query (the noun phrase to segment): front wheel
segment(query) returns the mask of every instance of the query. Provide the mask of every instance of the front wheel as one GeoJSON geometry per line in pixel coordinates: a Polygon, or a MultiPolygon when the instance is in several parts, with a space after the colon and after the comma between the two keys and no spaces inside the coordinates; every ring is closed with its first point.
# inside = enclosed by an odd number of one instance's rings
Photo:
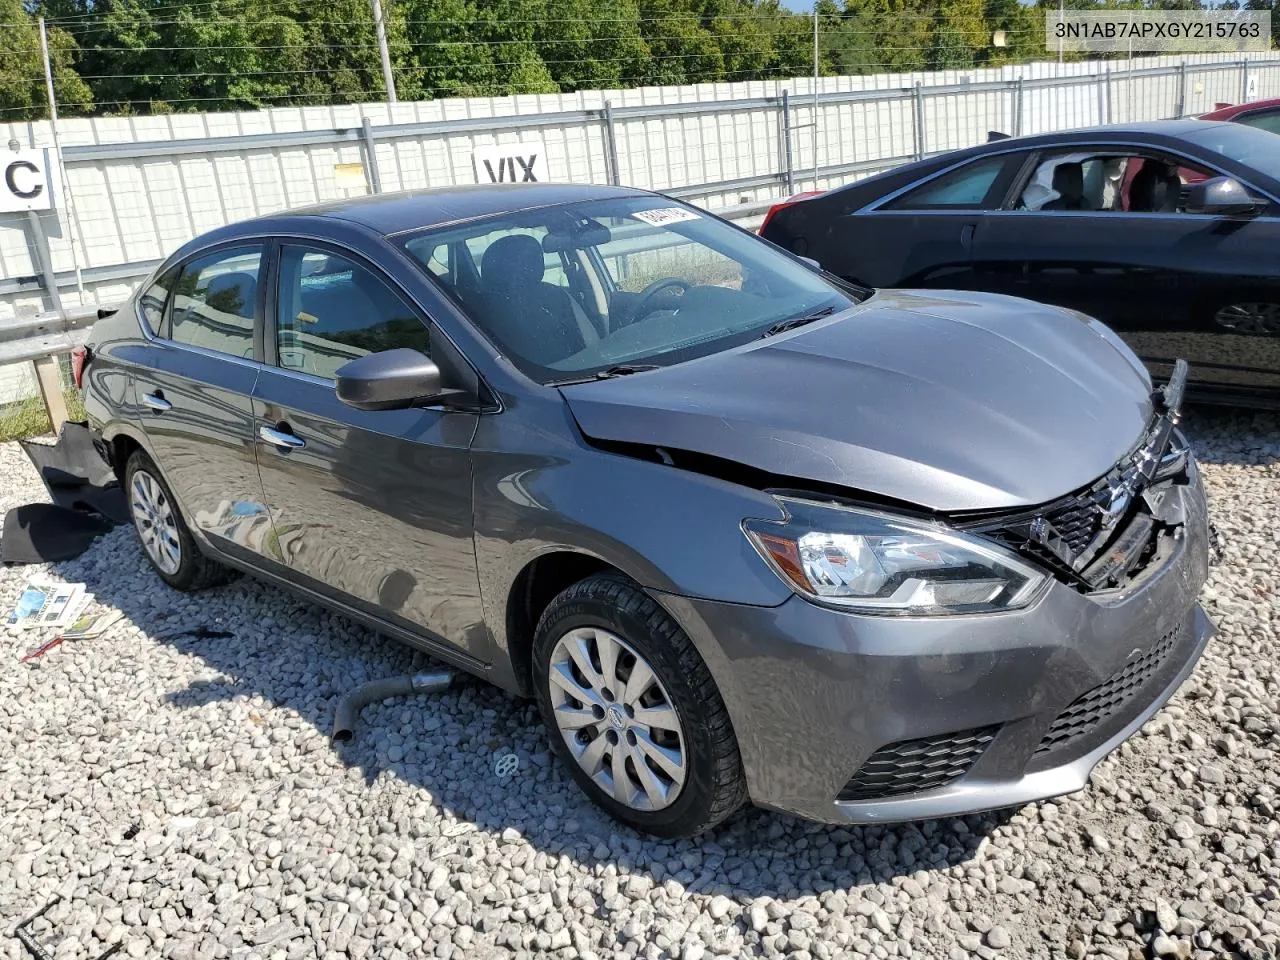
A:
{"type": "Polygon", "coordinates": [[[193,591],[227,582],[235,572],[200,554],[168,486],[153,462],[143,450],[136,450],[128,460],[125,475],[125,486],[131,517],[148,559],[155,570],[166,583],[178,590],[193,591]]]}
{"type": "Polygon", "coordinates": [[[616,575],[598,575],[571,586],[553,600],[538,623],[533,652],[537,701],[554,749],[586,794],[613,816],[646,833],[672,838],[693,836],[719,823],[746,802],[746,785],[738,748],[726,708],[707,668],[683,629],[650,597],[633,582],[616,575]]]}

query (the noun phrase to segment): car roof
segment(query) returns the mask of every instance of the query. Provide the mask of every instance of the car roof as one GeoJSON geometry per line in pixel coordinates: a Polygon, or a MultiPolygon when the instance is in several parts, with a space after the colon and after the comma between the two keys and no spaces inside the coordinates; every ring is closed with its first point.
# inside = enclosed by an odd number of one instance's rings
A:
{"type": "Polygon", "coordinates": [[[509,212],[580,201],[653,195],[646,191],[603,185],[520,183],[508,184],[474,185],[414,190],[346,199],[272,214],[259,219],[276,219],[283,216],[339,219],[353,222],[386,236],[509,212]]]}

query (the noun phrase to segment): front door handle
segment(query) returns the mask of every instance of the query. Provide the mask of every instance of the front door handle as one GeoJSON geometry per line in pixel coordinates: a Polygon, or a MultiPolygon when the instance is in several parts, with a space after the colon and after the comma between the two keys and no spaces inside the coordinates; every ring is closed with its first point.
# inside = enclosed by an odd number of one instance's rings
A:
{"type": "Polygon", "coordinates": [[[283,450],[293,450],[305,447],[305,441],[293,433],[262,425],[259,430],[259,436],[262,441],[283,450]]]}
{"type": "Polygon", "coordinates": [[[156,412],[164,412],[172,409],[172,404],[164,398],[162,391],[157,390],[152,393],[146,394],[142,398],[145,406],[156,412]]]}

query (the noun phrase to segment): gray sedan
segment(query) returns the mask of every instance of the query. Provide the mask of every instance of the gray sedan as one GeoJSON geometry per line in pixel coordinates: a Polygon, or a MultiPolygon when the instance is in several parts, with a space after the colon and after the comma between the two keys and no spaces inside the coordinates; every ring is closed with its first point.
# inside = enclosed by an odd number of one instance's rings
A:
{"type": "Polygon", "coordinates": [[[538,703],[555,750],[587,794],[620,820],[658,836],[694,835],[750,802],[820,820],[859,823],[952,815],[1026,802],[1082,788],[1093,766],[1148,719],[1189,674],[1213,630],[1195,599],[1207,571],[1207,521],[1201,482],[1177,423],[1186,365],[1158,392],[1134,355],[1109,329],[1075,312],[982,293],[875,291],[849,285],[713,216],[662,196],[622,188],[531,185],[465,188],[354,200],[241,223],[193,239],[161,265],[126,306],[93,327],[81,379],[91,424],[121,479],[149,560],[166,583],[183,591],[217,584],[239,569],[303,595],[538,703]]]}

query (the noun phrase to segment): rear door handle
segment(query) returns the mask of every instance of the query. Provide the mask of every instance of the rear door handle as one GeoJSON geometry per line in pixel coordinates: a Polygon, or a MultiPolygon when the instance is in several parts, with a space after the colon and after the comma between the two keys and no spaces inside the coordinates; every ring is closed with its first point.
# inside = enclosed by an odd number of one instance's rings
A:
{"type": "Polygon", "coordinates": [[[164,412],[172,409],[172,404],[164,398],[162,391],[157,390],[152,393],[146,394],[142,398],[145,406],[156,412],[164,412]]]}
{"type": "Polygon", "coordinates": [[[299,449],[305,447],[305,441],[291,432],[279,430],[268,426],[262,426],[259,430],[259,436],[262,441],[283,450],[299,449]]]}

